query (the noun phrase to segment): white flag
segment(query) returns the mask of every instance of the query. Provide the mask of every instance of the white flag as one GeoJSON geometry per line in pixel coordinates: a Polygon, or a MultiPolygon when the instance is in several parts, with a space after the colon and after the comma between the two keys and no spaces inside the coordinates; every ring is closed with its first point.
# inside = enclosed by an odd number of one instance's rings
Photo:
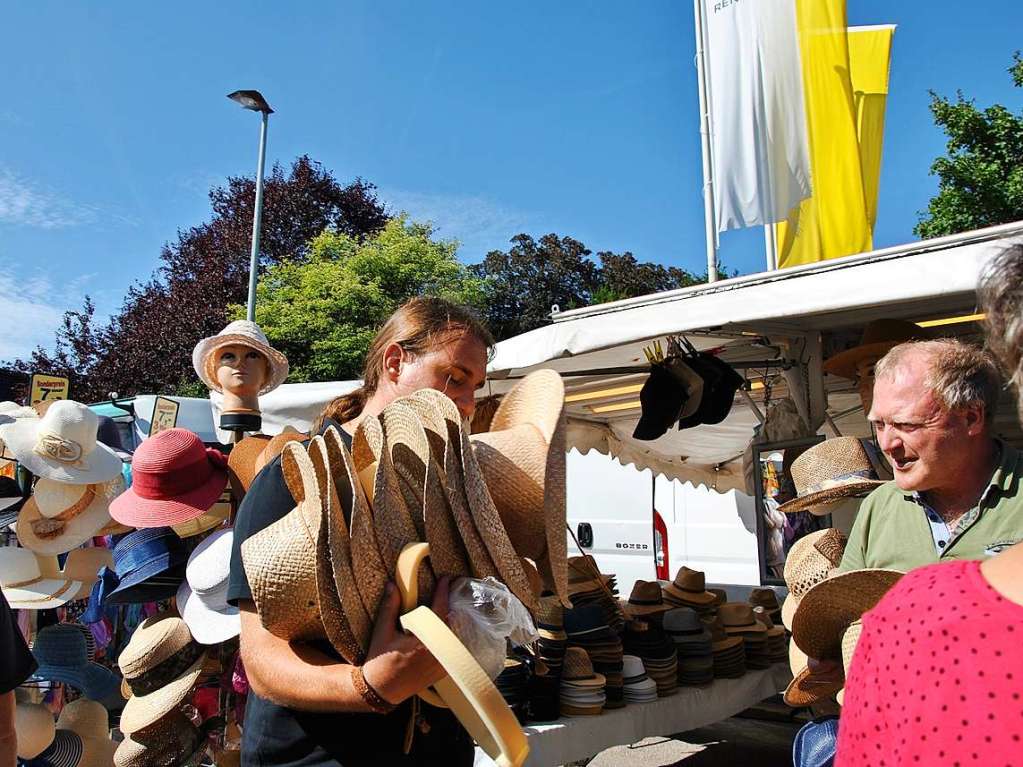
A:
{"type": "Polygon", "coordinates": [[[706,77],[710,106],[711,148],[717,232],[783,221],[791,209],[811,194],[811,177],[795,6],[795,0],[700,0],[703,4],[706,77]]]}

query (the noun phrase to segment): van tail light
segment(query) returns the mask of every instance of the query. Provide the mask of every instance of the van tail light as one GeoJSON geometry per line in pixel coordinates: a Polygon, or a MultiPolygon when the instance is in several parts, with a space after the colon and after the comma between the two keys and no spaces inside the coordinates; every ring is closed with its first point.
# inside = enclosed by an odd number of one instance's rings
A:
{"type": "Polygon", "coordinates": [[[658,511],[654,510],[653,521],[653,534],[656,577],[660,580],[670,580],[669,569],[668,538],[668,533],[666,525],[658,511]]]}

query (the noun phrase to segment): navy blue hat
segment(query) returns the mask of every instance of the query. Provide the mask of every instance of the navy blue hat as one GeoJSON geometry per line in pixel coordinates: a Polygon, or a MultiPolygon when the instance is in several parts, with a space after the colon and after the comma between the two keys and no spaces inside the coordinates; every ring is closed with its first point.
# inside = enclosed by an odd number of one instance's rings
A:
{"type": "Polygon", "coordinates": [[[115,570],[120,583],[108,595],[106,601],[111,604],[151,602],[169,598],[175,596],[180,585],[184,580],[188,554],[180,537],[169,527],[139,529],[129,533],[115,543],[113,551],[115,570]]]}
{"type": "Polygon", "coordinates": [[[602,605],[598,603],[588,603],[569,609],[565,609],[563,613],[563,623],[564,631],[570,636],[577,636],[583,634],[606,632],[610,630],[605,615],[602,605]]]}
{"type": "Polygon", "coordinates": [[[86,610],[81,617],[82,623],[89,624],[100,622],[112,608],[106,604],[107,595],[115,589],[118,584],[116,573],[111,568],[103,567],[99,572],[97,581],[93,585],[86,610]]]}
{"type": "Polygon", "coordinates": [[[836,753],[838,733],[838,717],[828,717],[809,722],[798,731],[795,737],[793,745],[793,767],[832,767],[836,753]]]}
{"type": "Polygon", "coordinates": [[[111,671],[89,660],[86,638],[80,629],[71,624],[58,624],[41,628],[32,648],[32,653],[38,664],[34,679],[61,682],[80,690],[91,700],[100,700],[106,698],[118,688],[120,683],[119,677],[111,671]]]}

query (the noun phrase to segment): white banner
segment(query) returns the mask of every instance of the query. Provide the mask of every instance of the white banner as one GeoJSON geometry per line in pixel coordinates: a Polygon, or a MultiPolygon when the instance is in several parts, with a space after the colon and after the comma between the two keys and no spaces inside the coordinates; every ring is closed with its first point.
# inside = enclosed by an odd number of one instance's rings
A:
{"type": "Polygon", "coordinates": [[[713,184],[717,232],[783,221],[791,209],[811,194],[811,177],[795,6],[795,0],[700,0],[703,4],[705,62],[710,108],[713,184]]]}

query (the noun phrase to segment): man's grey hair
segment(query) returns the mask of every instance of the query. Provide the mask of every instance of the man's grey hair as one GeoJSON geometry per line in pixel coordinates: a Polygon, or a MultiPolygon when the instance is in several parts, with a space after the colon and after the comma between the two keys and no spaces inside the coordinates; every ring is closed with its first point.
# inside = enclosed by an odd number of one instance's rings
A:
{"type": "Polygon", "coordinates": [[[895,346],[875,365],[875,379],[892,379],[905,365],[910,358],[923,355],[928,358],[929,368],[924,385],[946,411],[968,408],[979,404],[984,406],[986,422],[990,425],[993,420],[1001,387],[1001,382],[997,366],[991,354],[974,346],[955,339],[912,341],[895,346]]]}
{"type": "Polygon", "coordinates": [[[1023,244],[1016,244],[1003,251],[986,269],[979,286],[980,306],[986,317],[987,344],[997,359],[1005,375],[1016,390],[1018,413],[1023,420],[1023,244]]]}

